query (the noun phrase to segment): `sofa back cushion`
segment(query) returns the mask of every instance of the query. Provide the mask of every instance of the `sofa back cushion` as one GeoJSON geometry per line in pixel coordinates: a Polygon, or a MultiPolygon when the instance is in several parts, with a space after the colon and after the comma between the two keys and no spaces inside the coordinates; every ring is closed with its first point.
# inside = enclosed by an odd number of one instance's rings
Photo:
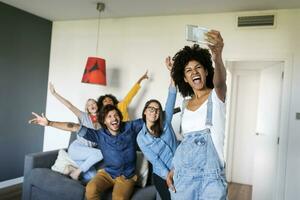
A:
{"type": "Polygon", "coordinates": [[[138,177],[136,185],[140,187],[144,187],[146,186],[149,172],[149,165],[147,160],[142,152],[138,151],[137,152],[136,170],[136,173],[138,177]]]}
{"type": "Polygon", "coordinates": [[[78,167],[78,165],[71,159],[66,151],[62,149],[60,149],[58,153],[57,159],[56,160],[54,164],[51,168],[54,172],[55,171],[61,173],[63,173],[65,168],[67,165],[71,165],[75,167],[78,167]]]}

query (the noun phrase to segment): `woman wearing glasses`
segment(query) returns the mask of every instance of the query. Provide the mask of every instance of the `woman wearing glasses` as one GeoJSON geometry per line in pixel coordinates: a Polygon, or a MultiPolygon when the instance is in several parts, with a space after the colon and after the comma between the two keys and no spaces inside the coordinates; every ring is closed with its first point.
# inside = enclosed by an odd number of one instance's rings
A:
{"type": "MultiPolygon", "coordinates": [[[[171,79],[165,110],[165,112],[162,111],[162,107],[159,101],[154,99],[148,101],[145,105],[142,116],[144,123],[142,130],[139,133],[137,137],[137,142],[141,150],[152,165],[153,167],[153,178],[154,184],[162,199],[165,200],[170,200],[170,194],[166,183],[166,179],[167,175],[171,169],[172,159],[175,153],[177,146],[177,142],[176,137],[171,124],[176,97],[177,92],[174,83],[171,79]]],[[[172,65],[169,56],[166,60],[166,64],[170,72],[171,71],[172,65]]]]}

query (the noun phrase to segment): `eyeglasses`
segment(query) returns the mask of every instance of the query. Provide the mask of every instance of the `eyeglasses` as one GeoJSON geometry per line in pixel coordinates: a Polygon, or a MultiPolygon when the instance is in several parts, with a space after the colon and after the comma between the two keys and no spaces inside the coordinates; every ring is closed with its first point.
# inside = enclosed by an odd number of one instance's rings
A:
{"type": "Polygon", "coordinates": [[[156,112],[157,113],[158,113],[160,109],[159,108],[151,107],[153,106],[148,106],[147,109],[152,113],[156,112]]]}

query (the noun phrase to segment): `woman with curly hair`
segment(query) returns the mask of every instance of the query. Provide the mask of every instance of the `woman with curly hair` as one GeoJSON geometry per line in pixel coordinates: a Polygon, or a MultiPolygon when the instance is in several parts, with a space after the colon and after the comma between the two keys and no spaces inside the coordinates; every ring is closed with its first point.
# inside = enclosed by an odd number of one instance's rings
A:
{"type": "Polygon", "coordinates": [[[225,200],[227,196],[227,185],[225,175],[223,150],[225,130],[225,112],[226,82],[226,70],[222,61],[223,39],[218,31],[212,30],[207,33],[207,38],[208,46],[212,53],[207,49],[202,48],[197,45],[191,47],[187,46],[175,54],[173,58],[174,62],[172,72],[172,76],[176,86],[183,97],[190,97],[184,100],[181,119],[181,130],[183,137],[181,144],[177,148],[173,161],[173,168],[168,175],[167,179],[167,183],[171,191],[172,199],[182,199],[197,200],[202,199],[225,200]],[[215,66],[213,69],[213,62],[215,66]]]}

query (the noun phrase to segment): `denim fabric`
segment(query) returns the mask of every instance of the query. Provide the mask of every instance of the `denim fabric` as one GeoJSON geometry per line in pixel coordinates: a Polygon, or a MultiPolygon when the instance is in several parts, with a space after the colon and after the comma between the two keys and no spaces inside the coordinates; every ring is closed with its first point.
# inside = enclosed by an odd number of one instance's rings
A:
{"type": "Polygon", "coordinates": [[[227,197],[227,185],[225,177],[225,170],[222,163],[221,163],[211,137],[209,126],[211,126],[212,110],[212,105],[211,94],[208,99],[207,114],[206,124],[208,128],[199,131],[188,133],[178,147],[173,159],[174,173],[174,185],[176,189],[176,193],[171,191],[171,196],[173,200],[225,200],[227,197]]]}
{"type": "Polygon", "coordinates": [[[175,87],[170,86],[167,100],[165,110],[165,119],[164,124],[163,131],[160,137],[155,137],[150,134],[147,128],[145,123],[142,129],[139,133],[137,139],[138,144],[141,150],[149,161],[152,163],[154,173],[165,179],[172,166],[172,160],[176,150],[177,146],[177,142],[175,134],[171,124],[171,122],[173,115],[173,111],[176,99],[177,92],[175,87]]]}
{"type": "Polygon", "coordinates": [[[139,119],[133,121],[125,122],[121,124],[120,132],[114,137],[108,130],[104,129],[95,130],[87,128],[83,126],[79,129],[78,135],[83,137],[88,140],[97,143],[102,153],[105,166],[105,171],[110,174],[114,178],[123,175],[127,178],[131,178],[135,174],[136,160],[136,137],[138,133],[141,129],[143,125],[143,119],[139,119]]]}
{"type": "Polygon", "coordinates": [[[98,149],[86,146],[86,145],[81,143],[79,140],[75,140],[69,147],[68,149],[68,153],[72,160],[76,162],[83,173],[83,178],[86,182],[92,178],[96,175],[96,171],[93,165],[103,159],[102,152],[98,149]]]}
{"type": "Polygon", "coordinates": [[[171,200],[170,192],[169,192],[167,184],[165,179],[162,178],[154,173],[152,174],[153,182],[153,183],[156,189],[159,194],[159,195],[162,200],[171,200]]]}

